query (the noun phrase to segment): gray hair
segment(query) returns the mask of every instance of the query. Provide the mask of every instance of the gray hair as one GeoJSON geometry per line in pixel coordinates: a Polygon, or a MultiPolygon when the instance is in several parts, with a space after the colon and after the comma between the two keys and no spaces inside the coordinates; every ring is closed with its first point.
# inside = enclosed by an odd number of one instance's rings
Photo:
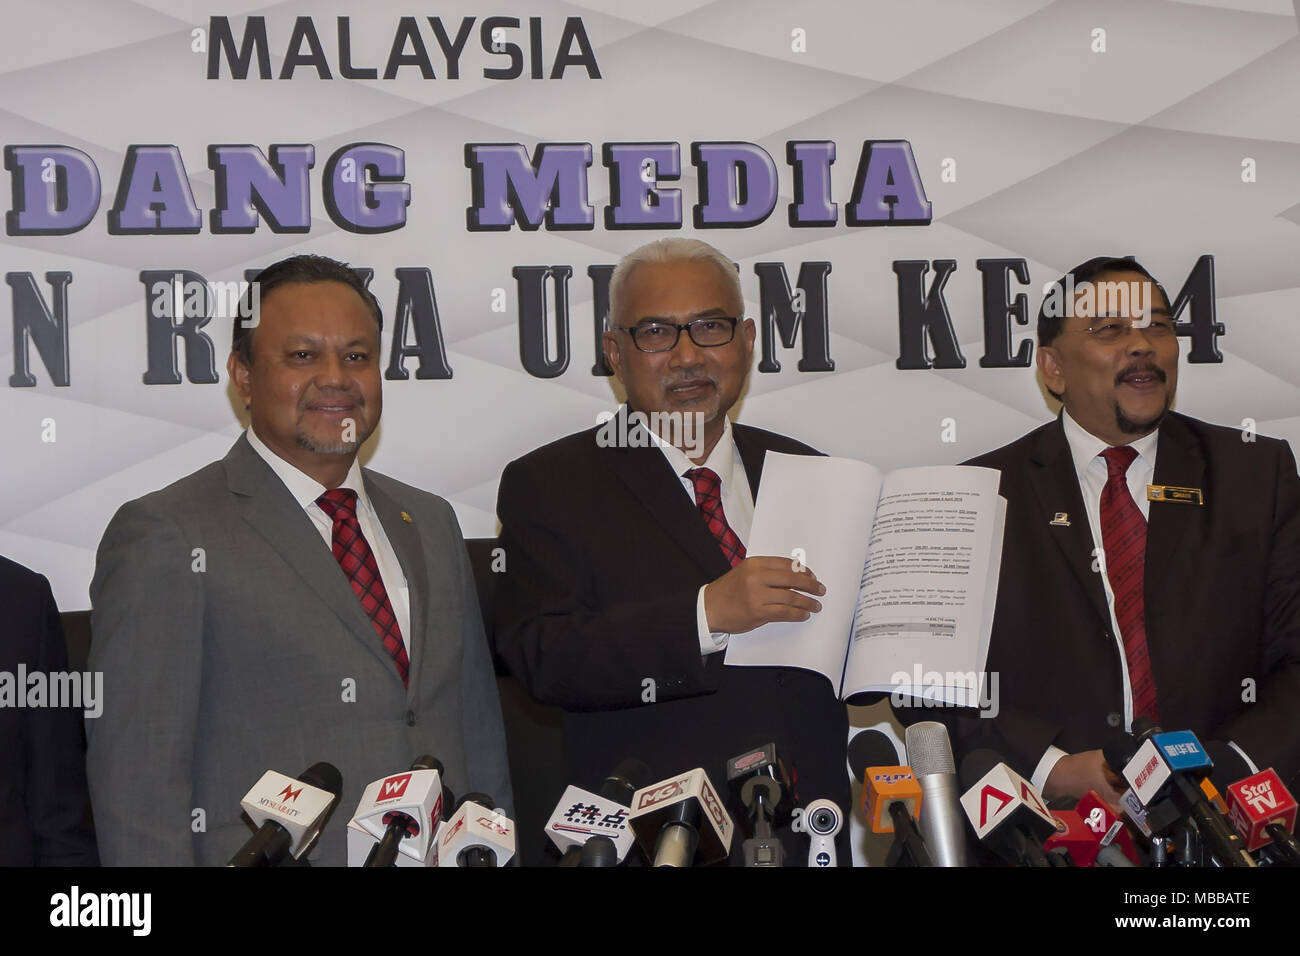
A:
{"type": "Polygon", "coordinates": [[[738,272],[732,260],[713,246],[699,239],[680,237],[669,237],[652,241],[638,248],[621,259],[611,275],[608,292],[609,302],[609,324],[611,328],[619,324],[616,319],[622,307],[623,288],[628,278],[638,266],[648,263],[667,263],[683,261],[708,261],[716,265],[735,300],[743,305],[743,297],[738,272]]]}

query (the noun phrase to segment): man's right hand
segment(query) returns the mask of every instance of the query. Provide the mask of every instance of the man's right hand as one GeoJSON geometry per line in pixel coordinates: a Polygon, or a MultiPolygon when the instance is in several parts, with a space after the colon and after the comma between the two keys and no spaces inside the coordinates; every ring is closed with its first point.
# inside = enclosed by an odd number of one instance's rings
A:
{"type": "Polygon", "coordinates": [[[825,595],[825,588],[807,568],[796,571],[793,559],[776,557],[747,557],[727,573],[706,586],[704,593],[705,610],[710,631],[740,634],[772,621],[805,621],[822,609],[821,603],[808,595],[825,595]]]}
{"type": "Polygon", "coordinates": [[[1054,766],[1045,783],[1043,790],[1043,799],[1050,800],[1061,795],[1080,799],[1090,790],[1094,791],[1111,806],[1118,816],[1124,816],[1120,803],[1123,793],[1123,782],[1107,765],[1101,750],[1092,750],[1061,757],[1054,766]]]}

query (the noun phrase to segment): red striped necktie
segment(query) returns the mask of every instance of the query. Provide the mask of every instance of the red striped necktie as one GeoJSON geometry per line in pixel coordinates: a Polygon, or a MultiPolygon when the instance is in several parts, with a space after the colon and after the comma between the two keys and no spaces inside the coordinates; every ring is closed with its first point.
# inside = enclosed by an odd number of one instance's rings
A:
{"type": "Polygon", "coordinates": [[[1106,573],[1114,598],[1115,614],[1123,639],[1133,700],[1133,717],[1144,715],[1158,722],[1156,686],[1152,672],[1146,637],[1144,609],[1144,582],[1147,524],[1129,490],[1126,474],[1137,453],[1131,446],[1109,447],[1101,453],[1108,466],[1108,477],[1100,499],[1100,512],[1106,573]]]}

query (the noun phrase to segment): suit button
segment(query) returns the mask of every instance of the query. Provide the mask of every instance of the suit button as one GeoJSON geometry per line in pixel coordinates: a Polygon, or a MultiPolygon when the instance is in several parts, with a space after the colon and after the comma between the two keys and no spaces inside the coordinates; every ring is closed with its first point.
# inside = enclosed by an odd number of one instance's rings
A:
{"type": "Polygon", "coordinates": [[[1106,720],[1109,726],[1113,728],[1119,727],[1121,723],[1121,714],[1114,712],[1107,714],[1106,720]]]}
{"type": "Polygon", "coordinates": [[[413,710],[407,710],[405,717],[406,725],[413,727],[416,723],[416,717],[413,710]]]}

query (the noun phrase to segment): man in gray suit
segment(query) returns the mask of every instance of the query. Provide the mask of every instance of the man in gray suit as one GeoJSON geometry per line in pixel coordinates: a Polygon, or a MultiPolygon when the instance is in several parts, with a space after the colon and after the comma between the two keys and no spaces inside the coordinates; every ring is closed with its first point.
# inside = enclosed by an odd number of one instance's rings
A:
{"type": "Polygon", "coordinates": [[[315,762],[328,760],[342,772],[344,796],[310,859],[319,864],[345,863],[345,825],[367,784],[429,753],[441,760],[452,792],[482,791],[509,813],[511,804],[502,718],[472,577],[456,516],[445,500],[360,467],[355,456],[380,419],[380,308],[347,266],[318,256],[299,256],[276,263],[259,274],[260,314],[254,328],[237,321],[228,370],[251,415],[251,426],[223,459],[118,510],[100,544],[91,591],[93,608],[90,668],[105,672],[103,716],[89,723],[88,773],[102,859],[107,865],[225,863],[251,833],[240,817],[240,799],[268,768],[295,776],[315,762]]]}

